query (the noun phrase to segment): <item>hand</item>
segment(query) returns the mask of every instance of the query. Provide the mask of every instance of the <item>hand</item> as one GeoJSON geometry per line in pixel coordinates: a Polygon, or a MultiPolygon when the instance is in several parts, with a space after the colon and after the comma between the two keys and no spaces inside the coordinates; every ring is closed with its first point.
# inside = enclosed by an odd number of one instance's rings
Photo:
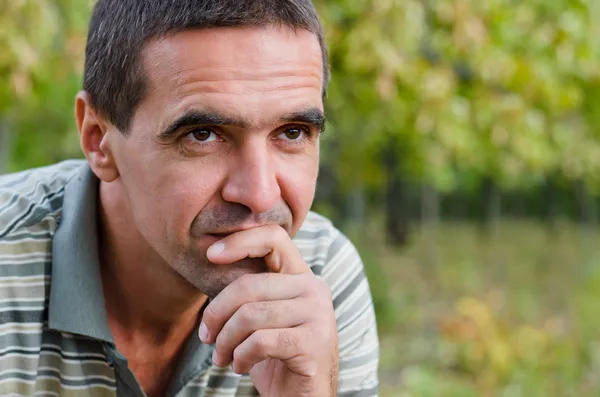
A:
{"type": "Polygon", "coordinates": [[[273,273],[251,274],[242,276],[225,288],[206,308],[203,314],[200,336],[204,343],[216,343],[212,361],[219,366],[225,366],[233,362],[232,369],[239,374],[250,372],[253,383],[260,395],[265,397],[336,396],[338,357],[338,338],[330,288],[326,284],[315,277],[286,232],[280,226],[269,225],[232,234],[212,245],[208,252],[208,258],[215,264],[226,265],[245,258],[263,258],[273,273]]]}

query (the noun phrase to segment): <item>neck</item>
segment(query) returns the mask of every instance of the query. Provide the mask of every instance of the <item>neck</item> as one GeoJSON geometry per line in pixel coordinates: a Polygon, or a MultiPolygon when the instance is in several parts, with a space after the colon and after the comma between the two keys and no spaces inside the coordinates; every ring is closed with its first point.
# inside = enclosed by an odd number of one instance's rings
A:
{"type": "Polygon", "coordinates": [[[200,313],[207,298],[170,267],[145,241],[136,228],[130,226],[135,224],[125,200],[118,200],[115,191],[118,187],[100,182],[99,227],[102,281],[109,324],[112,332],[137,339],[141,338],[153,344],[158,344],[185,339],[197,324],[200,313]]]}

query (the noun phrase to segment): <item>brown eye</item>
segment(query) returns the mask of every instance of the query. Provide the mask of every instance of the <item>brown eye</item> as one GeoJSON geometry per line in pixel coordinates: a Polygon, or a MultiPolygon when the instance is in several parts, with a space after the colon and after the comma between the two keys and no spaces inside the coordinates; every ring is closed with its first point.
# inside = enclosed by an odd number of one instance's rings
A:
{"type": "Polygon", "coordinates": [[[303,128],[296,127],[292,128],[290,128],[286,129],[283,133],[285,135],[286,139],[294,141],[297,140],[302,137],[302,134],[306,132],[302,129],[303,128]]]}
{"type": "Polygon", "coordinates": [[[187,134],[189,138],[193,141],[200,142],[208,142],[216,140],[217,138],[216,134],[212,131],[208,129],[197,129],[192,131],[187,134]]]}

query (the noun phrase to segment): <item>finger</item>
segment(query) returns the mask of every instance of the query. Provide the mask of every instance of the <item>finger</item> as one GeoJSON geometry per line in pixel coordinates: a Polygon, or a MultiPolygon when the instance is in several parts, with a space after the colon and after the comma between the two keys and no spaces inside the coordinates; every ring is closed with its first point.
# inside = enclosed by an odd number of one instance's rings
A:
{"type": "Polygon", "coordinates": [[[273,301],[293,299],[302,295],[314,282],[315,276],[311,273],[300,275],[291,275],[271,273],[263,274],[248,274],[238,278],[228,286],[209,303],[202,314],[202,323],[199,331],[200,339],[205,343],[214,343],[226,322],[234,315],[242,305],[254,302],[267,301],[273,301]]]}
{"type": "Polygon", "coordinates": [[[276,359],[284,361],[290,370],[304,376],[315,376],[316,368],[309,363],[304,362],[307,356],[302,347],[307,345],[302,341],[306,339],[305,331],[300,328],[293,328],[291,329],[264,329],[255,332],[250,336],[234,350],[233,357],[233,369],[236,373],[241,374],[249,372],[253,366],[269,358],[276,359]]]}
{"type": "Polygon", "coordinates": [[[304,261],[299,251],[285,230],[278,225],[267,225],[234,233],[215,243],[208,249],[207,254],[209,260],[216,264],[229,264],[247,258],[264,258],[268,266],[272,271],[290,274],[298,274],[309,272],[310,268],[304,261]]]}
{"type": "Polygon", "coordinates": [[[216,340],[215,353],[212,358],[215,364],[222,367],[227,365],[232,362],[234,349],[258,329],[291,328],[303,324],[311,318],[311,313],[314,309],[307,300],[303,302],[296,299],[292,300],[261,302],[256,302],[243,305],[229,320],[218,335],[216,340]]]}

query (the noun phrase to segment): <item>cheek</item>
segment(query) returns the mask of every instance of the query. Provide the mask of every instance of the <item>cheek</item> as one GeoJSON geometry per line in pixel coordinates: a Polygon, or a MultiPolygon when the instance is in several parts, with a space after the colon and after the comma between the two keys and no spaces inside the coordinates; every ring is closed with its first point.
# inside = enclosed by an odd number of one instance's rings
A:
{"type": "Polygon", "coordinates": [[[211,172],[199,172],[207,169],[208,165],[190,161],[160,161],[160,156],[155,156],[153,160],[136,162],[124,178],[137,224],[145,238],[154,246],[165,253],[171,247],[183,247],[187,245],[190,227],[193,221],[202,210],[210,201],[218,190],[220,173],[211,166],[211,172]]]}
{"type": "Polygon", "coordinates": [[[176,236],[178,240],[186,239],[189,235],[190,226],[198,215],[214,197],[218,192],[221,180],[220,173],[211,168],[211,172],[202,172],[198,171],[208,167],[199,163],[194,165],[190,162],[166,167],[161,171],[161,175],[157,180],[157,190],[159,197],[155,194],[155,198],[160,205],[166,227],[166,232],[176,236]]]}
{"type": "Polygon", "coordinates": [[[283,161],[280,165],[280,171],[278,175],[282,198],[288,205],[293,212],[295,229],[300,226],[311,206],[314,198],[318,168],[318,154],[316,157],[312,156],[304,156],[296,161],[283,161]]]}

